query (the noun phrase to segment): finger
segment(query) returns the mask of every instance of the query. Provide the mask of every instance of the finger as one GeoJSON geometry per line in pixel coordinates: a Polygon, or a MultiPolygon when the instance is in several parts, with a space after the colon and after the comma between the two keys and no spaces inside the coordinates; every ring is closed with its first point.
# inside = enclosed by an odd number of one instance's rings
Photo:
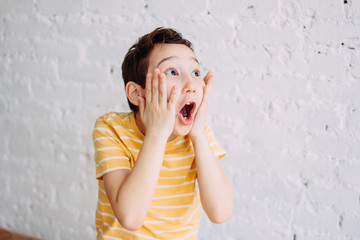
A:
{"type": "Polygon", "coordinates": [[[215,78],[215,77],[211,71],[209,71],[204,78],[204,81],[206,85],[211,85],[213,81],[215,78]]]}
{"type": "Polygon", "coordinates": [[[205,87],[204,85],[204,93],[202,102],[206,105],[207,105],[209,99],[211,87],[210,85],[206,85],[205,87]]]}
{"type": "Polygon", "coordinates": [[[140,116],[143,116],[145,109],[145,99],[143,97],[139,96],[138,95],[139,107],[140,116]]]}
{"type": "Polygon", "coordinates": [[[175,107],[175,106],[178,101],[180,95],[178,90],[175,85],[172,89],[168,104],[168,108],[170,111],[170,109],[175,107]]]}
{"type": "Polygon", "coordinates": [[[207,84],[204,86],[203,91],[203,97],[202,104],[205,108],[206,110],[207,108],[207,107],[210,95],[211,90],[212,82],[214,78],[214,76],[210,76],[207,80],[207,84]]]}
{"type": "Polygon", "coordinates": [[[213,82],[215,78],[214,76],[210,76],[208,80],[206,85],[205,85],[207,89],[206,88],[207,92],[211,92],[210,91],[212,87],[213,82]]]}
{"type": "Polygon", "coordinates": [[[159,85],[159,73],[160,73],[158,69],[155,69],[154,71],[154,75],[152,79],[152,102],[154,102],[158,103],[159,99],[158,101],[159,85]]]}
{"type": "Polygon", "coordinates": [[[204,93],[203,98],[204,98],[208,99],[211,89],[213,81],[214,81],[215,77],[211,71],[209,72],[208,72],[206,76],[204,78],[205,85],[204,88],[204,93]]]}
{"type": "Polygon", "coordinates": [[[151,73],[148,73],[146,76],[145,91],[145,97],[148,102],[151,102],[152,98],[151,89],[151,81],[152,77],[153,77],[151,73]]]}
{"type": "Polygon", "coordinates": [[[163,106],[166,106],[167,102],[167,88],[165,76],[164,74],[160,74],[159,85],[160,90],[159,95],[159,104],[163,106]]]}

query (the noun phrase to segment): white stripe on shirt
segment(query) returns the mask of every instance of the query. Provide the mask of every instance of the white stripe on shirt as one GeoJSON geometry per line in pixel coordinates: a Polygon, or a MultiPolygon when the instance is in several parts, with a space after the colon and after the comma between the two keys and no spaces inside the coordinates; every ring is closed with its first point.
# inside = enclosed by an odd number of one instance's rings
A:
{"type": "Polygon", "coordinates": [[[110,133],[114,136],[117,137],[112,131],[106,128],[101,127],[97,127],[93,129],[95,130],[93,131],[98,130],[102,130],[110,133]]]}
{"type": "Polygon", "coordinates": [[[159,179],[182,179],[188,177],[186,176],[181,176],[177,177],[159,177],[159,179]]]}
{"type": "Polygon", "coordinates": [[[171,209],[186,208],[190,208],[193,206],[191,205],[180,205],[178,206],[150,206],[150,208],[163,209],[171,209]]]}
{"type": "Polygon", "coordinates": [[[180,229],[168,230],[164,230],[154,231],[155,234],[158,234],[168,232],[175,232],[182,231],[194,228],[196,226],[188,226],[190,227],[185,227],[180,229]]]}
{"type": "Polygon", "coordinates": [[[98,167],[99,167],[101,163],[107,161],[115,159],[124,159],[129,160],[129,158],[125,156],[112,156],[114,157],[110,157],[102,159],[101,159],[97,165],[95,166],[98,167]]]}
{"type": "Polygon", "coordinates": [[[136,139],[125,136],[120,136],[121,139],[128,139],[142,144],[143,142],[143,141],[136,139]]]}
{"type": "Polygon", "coordinates": [[[105,174],[106,173],[116,170],[130,170],[130,168],[128,167],[117,167],[113,168],[107,169],[100,173],[96,175],[96,179],[97,178],[105,174]]]}
{"type": "Polygon", "coordinates": [[[157,190],[159,188],[166,188],[173,187],[177,187],[190,184],[195,183],[195,180],[187,182],[181,184],[175,185],[160,185],[156,186],[157,190]]]}
{"type": "Polygon", "coordinates": [[[97,141],[107,139],[115,141],[115,139],[111,137],[98,137],[100,138],[96,138],[92,141],[95,143],[97,141]]]}
{"type": "Polygon", "coordinates": [[[134,131],[133,129],[126,128],[122,126],[114,126],[114,129],[118,128],[122,128],[127,130],[131,132],[135,132],[134,131]]]}
{"type": "Polygon", "coordinates": [[[189,166],[185,166],[183,167],[173,168],[161,167],[161,169],[171,171],[173,171],[185,169],[189,169],[191,167],[189,166]]]}
{"type": "Polygon", "coordinates": [[[100,151],[103,151],[115,149],[123,151],[123,149],[118,147],[104,147],[106,148],[102,148],[96,149],[96,153],[100,151]]]}
{"type": "Polygon", "coordinates": [[[185,197],[194,195],[194,192],[186,194],[173,195],[169,196],[166,196],[153,198],[152,200],[159,200],[163,199],[176,198],[185,197]]]}
{"type": "Polygon", "coordinates": [[[164,158],[164,160],[168,161],[172,161],[181,160],[193,157],[196,155],[194,154],[189,155],[184,157],[172,158],[164,158]]]}

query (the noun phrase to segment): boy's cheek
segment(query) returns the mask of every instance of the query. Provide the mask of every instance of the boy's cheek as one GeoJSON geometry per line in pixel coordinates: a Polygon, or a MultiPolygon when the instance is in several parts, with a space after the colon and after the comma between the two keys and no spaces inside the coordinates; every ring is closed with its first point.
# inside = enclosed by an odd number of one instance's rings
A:
{"type": "MultiPolygon", "coordinates": [[[[168,83],[167,86],[167,98],[168,102],[172,93],[172,90],[175,85],[176,84],[169,84],[169,82],[166,83],[168,83]]],[[[179,87],[177,87],[178,92],[179,91],[179,87]]]]}

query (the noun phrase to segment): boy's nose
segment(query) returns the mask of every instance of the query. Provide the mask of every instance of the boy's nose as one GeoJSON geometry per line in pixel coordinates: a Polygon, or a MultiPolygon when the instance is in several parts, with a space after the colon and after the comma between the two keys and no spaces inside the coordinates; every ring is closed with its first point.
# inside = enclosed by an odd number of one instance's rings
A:
{"type": "Polygon", "coordinates": [[[189,93],[195,93],[196,91],[196,89],[194,88],[186,88],[186,91],[184,92],[189,93]]]}
{"type": "Polygon", "coordinates": [[[195,93],[196,91],[196,87],[193,79],[190,78],[192,77],[186,77],[185,80],[184,92],[187,93],[195,93]]]}

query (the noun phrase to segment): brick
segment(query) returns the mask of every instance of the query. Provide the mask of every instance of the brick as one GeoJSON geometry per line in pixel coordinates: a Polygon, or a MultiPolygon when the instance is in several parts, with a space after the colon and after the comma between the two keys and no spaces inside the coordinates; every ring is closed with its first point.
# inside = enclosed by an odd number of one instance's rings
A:
{"type": "MultiPolygon", "coordinates": [[[[216,54],[216,52],[222,52],[228,47],[226,43],[229,41],[233,41],[236,33],[232,25],[225,21],[215,21],[212,18],[206,19],[200,16],[193,17],[186,15],[180,17],[185,19],[175,22],[173,28],[182,33],[184,37],[191,41],[194,45],[195,53],[200,54],[200,53],[205,55],[205,57],[198,59],[202,62],[204,62],[200,59],[208,59],[206,55],[213,54],[220,58],[229,58],[228,55],[216,54]],[[199,25],[193,25],[192,22],[199,22],[199,25]],[[211,25],[213,30],[209,31],[209,25],[211,25]],[[204,34],[199,34],[199,32],[204,32],[204,34]],[[203,49],[206,46],[207,51],[203,49]],[[204,46],[204,42],[207,45],[204,46]],[[210,51],[207,49],[213,49],[210,51]]],[[[154,29],[149,29],[150,32],[154,29]]],[[[200,55],[197,56],[200,57],[200,55]]]]}
{"type": "Polygon", "coordinates": [[[248,9],[252,3],[251,1],[232,1],[226,4],[220,3],[222,2],[215,2],[211,4],[209,4],[209,8],[208,11],[211,15],[215,16],[224,17],[234,16],[239,15],[248,16],[251,15],[245,11],[251,11],[251,9],[248,9]]]}
{"type": "Polygon", "coordinates": [[[87,63],[82,64],[76,63],[77,64],[71,63],[72,62],[66,63],[64,62],[59,65],[59,77],[62,81],[66,82],[79,83],[87,84],[103,82],[107,79],[108,75],[110,74],[108,69],[106,69],[102,66],[100,66],[96,64],[87,63]]]}
{"type": "Polygon", "coordinates": [[[354,159],[358,159],[358,158],[360,155],[360,148],[358,147],[360,143],[360,140],[356,138],[356,140],[354,140],[354,137],[351,137],[350,134],[353,135],[354,133],[355,132],[352,132],[348,133],[344,133],[347,135],[344,137],[339,138],[339,144],[343,145],[345,149],[346,155],[345,155],[348,162],[354,162],[354,159]]]}
{"type": "Polygon", "coordinates": [[[37,57],[42,58],[55,59],[66,60],[70,59],[74,61],[78,60],[80,57],[80,47],[75,44],[57,42],[40,40],[38,41],[37,41],[34,47],[36,54],[37,57]]]}
{"type": "Polygon", "coordinates": [[[74,21],[68,21],[70,22],[65,22],[59,25],[58,27],[58,31],[59,37],[63,38],[64,39],[79,39],[83,41],[81,42],[85,42],[90,40],[95,36],[99,35],[102,31],[104,27],[99,24],[95,24],[83,23],[81,20],[80,22],[74,21]]]}
{"type": "Polygon", "coordinates": [[[349,5],[350,6],[346,6],[346,9],[349,10],[350,14],[348,15],[353,16],[351,15],[358,13],[356,12],[360,11],[360,2],[356,1],[351,1],[349,5]]]}
{"type": "Polygon", "coordinates": [[[293,237],[292,235],[292,239],[306,239],[319,240],[328,239],[332,237],[338,237],[334,239],[343,239],[347,240],[348,238],[343,236],[340,234],[332,234],[321,232],[314,230],[298,230],[296,227],[295,230],[293,237]]]}
{"type": "Polygon", "coordinates": [[[197,1],[190,4],[186,1],[182,0],[178,1],[163,1],[149,0],[147,3],[147,11],[156,16],[168,17],[172,17],[173,15],[173,10],[181,8],[182,10],[183,15],[191,16],[194,15],[198,15],[205,12],[206,2],[207,1],[203,0],[197,1]]]}
{"type": "Polygon", "coordinates": [[[9,16],[14,15],[18,15],[20,14],[25,15],[29,15],[33,13],[33,1],[31,0],[20,0],[22,1],[16,0],[1,0],[0,3],[0,15],[2,16],[7,15],[9,16]]]}
{"type": "Polygon", "coordinates": [[[78,14],[82,12],[84,7],[83,0],[76,0],[78,1],[70,0],[60,0],[52,2],[51,2],[44,0],[37,0],[36,2],[36,6],[40,14],[47,16],[62,15],[71,15],[78,14]]]}
{"type": "Polygon", "coordinates": [[[317,154],[321,154],[325,156],[330,156],[340,158],[346,154],[346,148],[343,147],[345,146],[339,146],[338,143],[338,139],[335,137],[323,134],[319,135],[316,135],[309,138],[309,145],[308,149],[313,152],[317,154]]]}
{"type": "Polygon", "coordinates": [[[359,130],[360,128],[360,107],[353,106],[350,110],[347,117],[347,123],[349,130],[359,130]]]}
{"type": "MultiPolygon", "coordinates": [[[[284,72],[281,70],[286,66],[287,69],[292,72],[302,72],[308,70],[308,62],[304,61],[303,56],[301,50],[296,46],[290,46],[286,44],[274,45],[269,44],[263,47],[263,52],[266,56],[270,57],[270,62],[267,75],[268,74],[270,77],[274,75],[277,77],[280,72],[284,72]]],[[[299,77],[297,75],[297,80],[299,77]]],[[[292,79],[288,79],[288,81],[292,79]]]]}
{"type": "Polygon", "coordinates": [[[311,232],[312,231],[318,232],[319,231],[325,233],[335,234],[338,228],[338,215],[334,212],[329,209],[321,208],[314,210],[309,207],[303,206],[305,205],[300,205],[296,210],[293,218],[294,226],[297,228],[302,228],[307,229],[311,232]]]}
{"type": "Polygon", "coordinates": [[[16,19],[7,20],[5,24],[4,25],[4,30],[7,34],[8,36],[12,37],[17,36],[15,37],[29,38],[29,39],[37,37],[42,38],[48,38],[53,34],[55,33],[55,28],[47,21],[42,21],[38,20],[35,18],[30,18],[26,20],[22,20],[21,18],[14,18],[16,19]]]}
{"type": "Polygon", "coordinates": [[[315,184],[309,183],[307,188],[305,192],[305,196],[311,204],[319,207],[323,206],[336,208],[338,212],[353,212],[357,208],[357,204],[358,194],[348,189],[343,189],[339,187],[328,186],[324,186],[320,184],[315,184]]]}
{"type": "Polygon", "coordinates": [[[0,112],[4,113],[7,109],[7,103],[6,99],[4,99],[1,95],[0,97],[0,112]]]}
{"type": "Polygon", "coordinates": [[[122,16],[127,13],[128,14],[133,14],[139,12],[144,9],[146,5],[146,1],[136,1],[128,2],[112,0],[100,1],[102,0],[90,0],[88,3],[87,9],[92,12],[99,13],[103,15],[117,15],[122,16]]]}
{"type": "Polygon", "coordinates": [[[318,21],[320,22],[313,24],[315,25],[311,27],[310,32],[311,32],[310,36],[310,40],[314,42],[318,42],[329,43],[336,41],[344,39],[348,39],[355,38],[359,35],[356,33],[360,30],[359,29],[355,24],[337,24],[333,22],[325,21],[318,21]]]}
{"type": "Polygon", "coordinates": [[[0,54],[5,55],[5,54],[8,55],[12,56],[17,55],[30,55],[34,50],[32,46],[27,39],[20,38],[16,37],[8,37],[1,41],[1,43],[0,54]]]}
{"type": "MultiPolygon", "coordinates": [[[[34,82],[31,86],[31,94],[33,99],[40,102],[45,101],[53,105],[61,103],[62,107],[70,106],[74,106],[75,103],[80,104],[82,101],[82,90],[80,84],[71,82],[63,82],[55,84],[51,83],[46,84],[39,82],[34,82]]],[[[56,111],[52,112],[55,114],[56,111]]]]}
{"type": "Polygon", "coordinates": [[[340,127],[342,119],[341,118],[341,112],[341,106],[338,107],[339,111],[337,108],[332,108],[323,106],[322,108],[315,102],[319,101],[314,101],[312,106],[304,105],[300,107],[299,112],[299,122],[301,123],[309,129],[313,131],[319,131],[324,134],[326,133],[326,127],[327,125],[329,130],[329,128],[333,128],[340,127]]]}
{"type": "Polygon", "coordinates": [[[317,74],[321,74],[321,75],[325,74],[328,76],[337,76],[341,74],[342,70],[345,66],[345,64],[344,57],[340,55],[334,54],[329,54],[325,55],[320,53],[314,54],[311,59],[310,62],[311,67],[309,69],[311,73],[317,74]]]}
{"type": "Polygon", "coordinates": [[[2,82],[3,80],[3,78],[7,70],[7,67],[6,69],[5,64],[1,64],[0,67],[0,75],[2,82]]]}
{"type": "Polygon", "coordinates": [[[124,87],[117,84],[115,88],[105,87],[101,88],[87,87],[84,88],[84,100],[87,104],[91,105],[98,104],[103,104],[120,102],[125,105],[126,104],[127,104],[126,96],[124,91],[124,87]]]}
{"type": "Polygon", "coordinates": [[[120,68],[122,63],[122,62],[126,53],[127,53],[129,47],[125,47],[125,46],[118,43],[117,44],[109,45],[105,46],[93,45],[88,46],[87,49],[85,57],[90,60],[95,61],[110,62],[113,64],[119,65],[120,68]]]}
{"type": "Polygon", "coordinates": [[[17,60],[19,61],[13,61],[11,64],[11,74],[15,77],[19,77],[23,79],[41,79],[46,81],[47,80],[52,79],[53,81],[55,74],[55,67],[53,63],[47,61],[45,62],[34,61],[30,60],[25,60],[21,61],[17,60]]]}
{"type": "Polygon", "coordinates": [[[319,182],[324,184],[332,180],[334,176],[334,164],[337,162],[329,156],[324,156],[325,154],[310,151],[306,149],[294,159],[296,161],[300,161],[300,166],[297,174],[300,176],[301,182],[304,186],[313,182],[319,182]]]}
{"type": "Polygon", "coordinates": [[[300,2],[299,1],[298,6],[300,6],[300,13],[306,14],[310,10],[314,11],[314,16],[316,16],[316,18],[324,20],[327,19],[341,18],[342,16],[343,1],[338,1],[332,0],[328,1],[324,0],[319,0],[321,1],[311,2],[300,2]],[[328,8],[323,8],[324,4],[327,4],[328,8]]]}
{"type": "Polygon", "coordinates": [[[242,42],[249,46],[258,46],[264,44],[277,45],[284,44],[295,45],[299,44],[301,39],[297,37],[296,30],[290,26],[280,27],[282,26],[275,26],[261,25],[251,22],[246,24],[245,24],[238,28],[237,38],[242,42]]]}
{"type": "MultiPolygon", "coordinates": [[[[235,48],[230,46],[230,52],[232,52],[232,57],[221,54],[227,49],[224,47],[220,50],[216,50],[205,53],[207,54],[202,58],[209,59],[216,59],[219,55],[222,61],[229,62],[229,66],[227,65],[224,66],[225,70],[229,67],[229,71],[221,72],[226,76],[225,72],[240,71],[245,71],[248,73],[255,73],[260,74],[265,72],[267,66],[271,61],[270,57],[263,54],[267,51],[263,48],[259,47],[240,46],[235,48]],[[256,66],[252,65],[251,62],[256,62],[257,64],[256,66]]],[[[210,69],[217,73],[216,69],[210,69]]],[[[220,78],[222,74],[216,76],[220,78]]],[[[219,69],[220,71],[224,69],[219,69]]]]}
{"type": "Polygon", "coordinates": [[[22,158],[30,156],[29,155],[35,158],[42,159],[47,159],[52,156],[52,149],[45,143],[39,143],[40,141],[38,139],[30,137],[25,135],[24,130],[25,129],[21,128],[18,136],[13,136],[9,137],[9,150],[10,154],[19,158],[22,158]]]}
{"type": "Polygon", "coordinates": [[[352,107],[351,111],[358,108],[353,104],[359,101],[359,95],[356,90],[360,88],[360,83],[354,82],[350,82],[350,81],[346,84],[342,84],[340,79],[344,78],[346,76],[340,76],[338,81],[338,77],[325,79],[315,79],[307,83],[308,94],[309,92],[315,100],[326,99],[328,103],[332,104],[332,112],[337,115],[342,116],[339,114],[345,115],[346,108],[352,107]]]}
{"type": "Polygon", "coordinates": [[[357,164],[345,164],[340,166],[339,169],[339,175],[340,181],[345,183],[347,186],[352,187],[359,187],[358,184],[360,181],[360,175],[358,174],[360,170],[360,164],[356,163],[357,164]]]}
{"type": "Polygon", "coordinates": [[[357,216],[351,215],[346,215],[343,220],[342,227],[342,233],[347,235],[354,236],[354,238],[360,236],[360,231],[359,227],[360,223],[360,217],[358,214],[357,216]]]}
{"type": "Polygon", "coordinates": [[[29,83],[27,82],[19,82],[21,81],[15,82],[13,79],[11,82],[11,79],[5,79],[8,81],[3,81],[2,86],[1,90],[0,88],[0,93],[4,95],[5,97],[5,94],[12,97],[11,98],[12,100],[17,99],[21,99],[28,100],[31,98],[30,91],[31,88],[29,83]]]}

